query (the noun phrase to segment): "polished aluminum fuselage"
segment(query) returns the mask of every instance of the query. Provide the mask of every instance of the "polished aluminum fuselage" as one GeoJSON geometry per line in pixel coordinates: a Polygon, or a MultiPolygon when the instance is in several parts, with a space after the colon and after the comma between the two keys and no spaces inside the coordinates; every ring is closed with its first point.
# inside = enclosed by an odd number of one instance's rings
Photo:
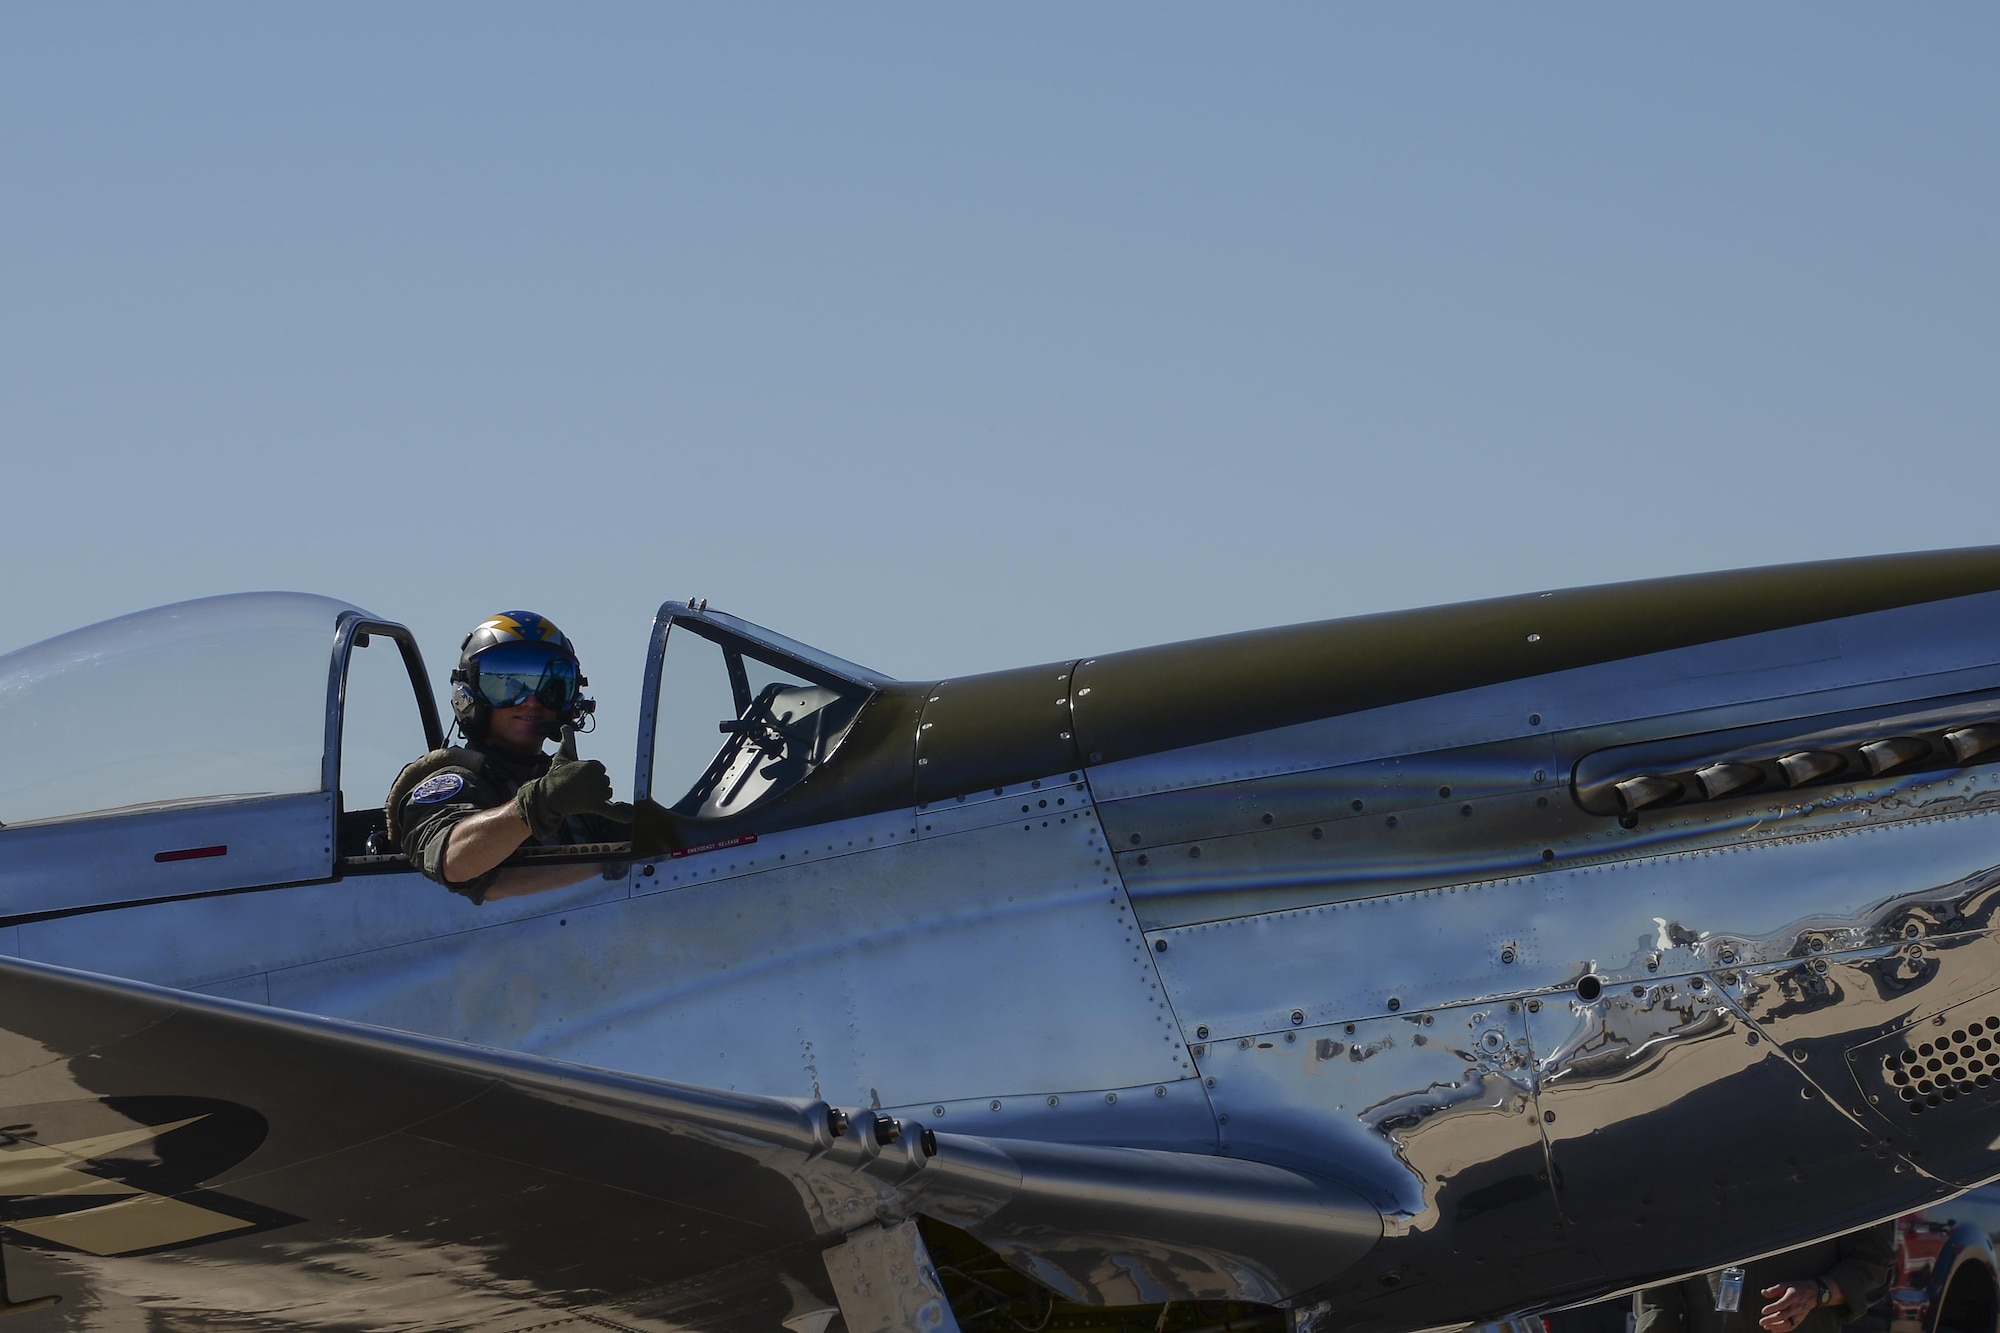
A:
{"type": "MultiPolygon", "coordinates": [[[[200,862],[174,898],[64,914],[108,880],[82,867],[75,824],[20,842],[4,871],[17,912],[0,949],[29,959],[677,1081],[886,1110],[947,1131],[1240,1155],[1330,1177],[1358,1190],[1383,1212],[1386,1236],[1368,1257],[1307,1294],[1353,1326],[1405,1327],[1503,1313],[1772,1250],[1898,1212],[2000,1173],[1995,1114],[1969,1097],[1931,1107],[1904,1097],[1893,1073],[1924,1045],[1974,1058],[2000,1008],[1992,904],[2000,873],[2000,761],[1669,808],[1622,821],[1579,810],[1570,775],[1585,754],[1641,741],[2000,691],[2000,595],[1987,592],[1562,670],[1011,782],[962,796],[766,833],[735,846],[635,861],[616,877],[476,908],[404,869],[352,866],[336,880],[203,897],[200,862]]],[[[198,810],[118,822],[84,850],[102,864],[203,840],[198,810]]],[[[313,877],[282,865],[304,797],[273,801],[243,828],[267,830],[272,882],[313,877]]]]}

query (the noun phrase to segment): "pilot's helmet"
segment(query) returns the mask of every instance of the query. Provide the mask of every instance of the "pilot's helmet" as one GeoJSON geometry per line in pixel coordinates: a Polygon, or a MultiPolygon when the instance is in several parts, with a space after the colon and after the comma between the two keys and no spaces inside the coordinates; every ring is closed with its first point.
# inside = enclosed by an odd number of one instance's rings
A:
{"type": "Polygon", "coordinates": [[[498,613],[481,622],[463,639],[458,666],[451,672],[453,713],[460,729],[474,744],[484,739],[492,708],[519,705],[534,696],[559,717],[557,725],[576,725],[595,705],[579,693],[586,683],[570,640],[551,622],[534,612],[517,610],[498,613]]]}

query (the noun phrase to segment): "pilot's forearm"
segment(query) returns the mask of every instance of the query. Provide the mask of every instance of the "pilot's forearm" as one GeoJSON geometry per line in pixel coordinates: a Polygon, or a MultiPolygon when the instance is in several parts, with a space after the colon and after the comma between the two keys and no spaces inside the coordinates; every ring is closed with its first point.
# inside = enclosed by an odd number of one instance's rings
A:
{"type": "MultiPolygon", "coordinates": [[[[456,885],[471,881],[502,863],[528,840],[531,830],[515,803],[510,802],[466,816],[448,830],[443,859],[444,878],[456,885]]],[[[501,896],[489,890],[487,896],[501,896]]]]}
{"type": "Polygon", "coordinates": [[[566,864],[514,866],[504,869],[484,891],[482,900],[487,901],[523,896],[564,887],[587,879],[601,876],[602,872],[598,863],[570,863],[566,864]]]}

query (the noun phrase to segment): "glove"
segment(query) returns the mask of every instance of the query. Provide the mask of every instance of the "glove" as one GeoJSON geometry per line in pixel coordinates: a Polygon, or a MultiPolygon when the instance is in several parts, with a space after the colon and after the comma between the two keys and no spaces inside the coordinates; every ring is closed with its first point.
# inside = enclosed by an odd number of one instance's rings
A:
{"type": "Polygon", "coordinates": [[[612,787],[603,763],[595,760],[581,761],[576,754],[574,729],[563,727],[561,744],[547,773],[520,786],[514,801],[536,840],[548,838],[572,815],[594,814],[622,823],[631,823],[631,806],[611,801],[612,787]]]}

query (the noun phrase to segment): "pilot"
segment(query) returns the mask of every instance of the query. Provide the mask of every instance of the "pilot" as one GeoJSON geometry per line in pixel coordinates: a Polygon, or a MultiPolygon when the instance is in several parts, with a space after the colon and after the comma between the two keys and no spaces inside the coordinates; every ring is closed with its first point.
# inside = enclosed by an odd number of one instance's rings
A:
{"type": "Polygon", "coordinates": [[[586,877],[575,865],[500,867],[522,845],[579,845],[629,839],[630,805],[611,801],[612,785],[601,762],[576,758],[574,729],[596,706],[579,692],[586,683],[570,641],[549,620],[529,611],[508,611],[483,620],[465,639],[452,677],[452,710],[466,745],[434,751],[402,769],[384,805],[388,836],[425,875],[477,903],[556,888],[586,877]],[[555,755],[544,753],[546,742],[561,739],[555,755]]]}

